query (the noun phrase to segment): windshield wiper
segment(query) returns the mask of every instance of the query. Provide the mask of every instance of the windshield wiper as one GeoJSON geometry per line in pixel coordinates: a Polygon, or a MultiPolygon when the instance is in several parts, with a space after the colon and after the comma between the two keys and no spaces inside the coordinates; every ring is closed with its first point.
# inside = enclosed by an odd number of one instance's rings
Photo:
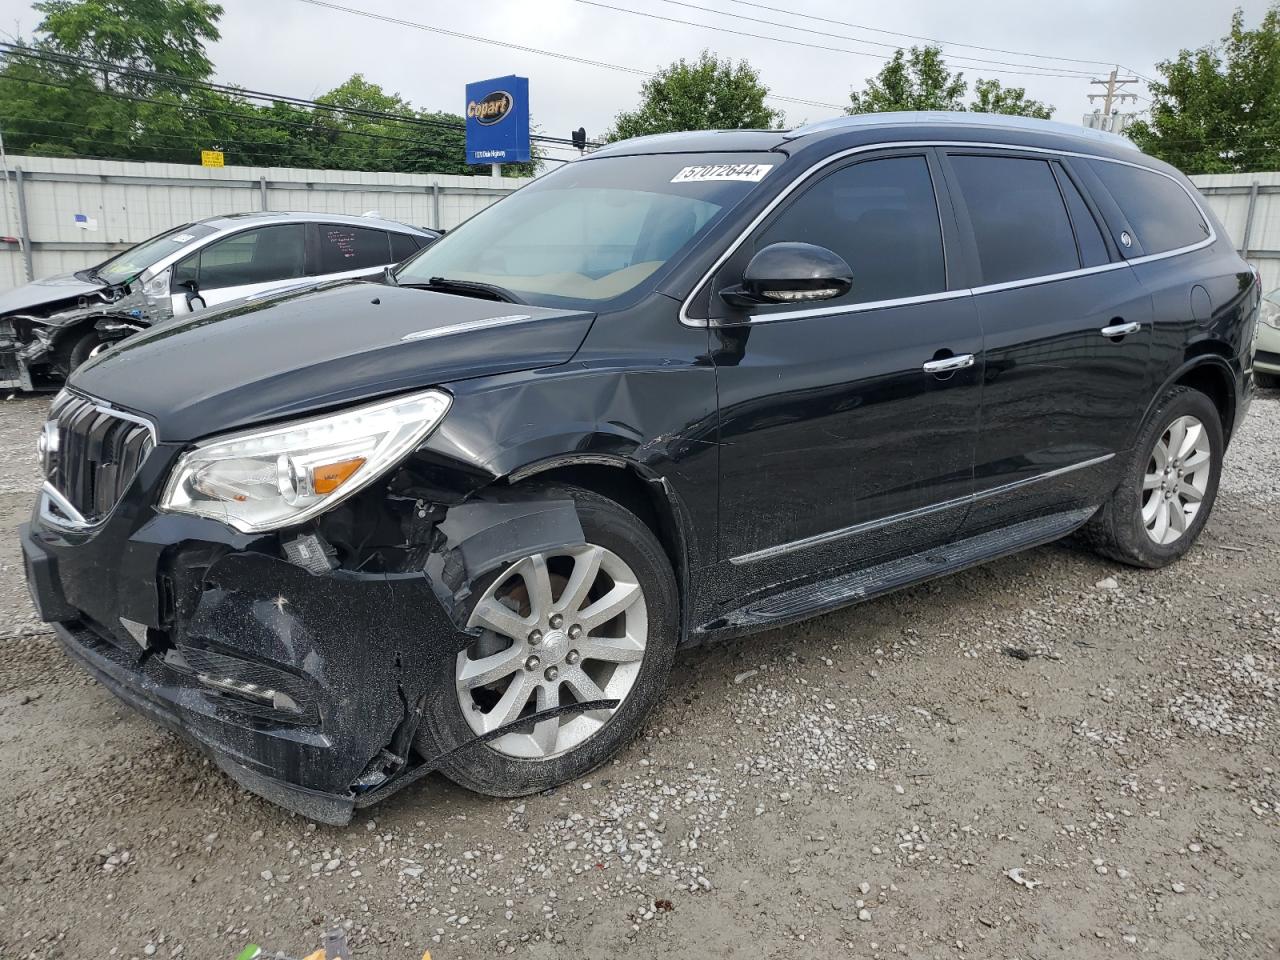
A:
{"type": "Polygon", "coordinates": [[[450,293],[518,304],[524,304],[523,300],[506,288],[496,285],[482,282],[451,279],[437,276],[424,283],[408,283],[398,279],[398,285],[411,288],[450,293]]]}

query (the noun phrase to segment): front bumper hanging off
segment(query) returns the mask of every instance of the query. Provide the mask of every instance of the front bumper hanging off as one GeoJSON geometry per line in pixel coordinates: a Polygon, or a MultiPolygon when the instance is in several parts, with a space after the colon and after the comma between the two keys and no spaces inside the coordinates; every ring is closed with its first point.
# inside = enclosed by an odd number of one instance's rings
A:
{"type": "Polygon", "coordinates": [[[478,742],[418,744],[418,755],[411,749],[419,717],[442,692],[452,692],[455,656],[473,640],[462,613],[471,582],[523,552],[583,541],[573,502],[471,502],[445,511],[426,561],[416,571],[367,573],[339,568],[318,575],[281,557],[278,538],[242,536],[213,521],[155,513],[126,535],[116,527],[128,518],[114,516],[88,536],[59,530],[36,514],[20,531],[29,587],[41,618],[51,622],[66,652],[120,699],[200,746],[222,770],[248,790],[319,822],[345,824],[355,808],[379,799],[437,765],[442,756],[478,742]]]}

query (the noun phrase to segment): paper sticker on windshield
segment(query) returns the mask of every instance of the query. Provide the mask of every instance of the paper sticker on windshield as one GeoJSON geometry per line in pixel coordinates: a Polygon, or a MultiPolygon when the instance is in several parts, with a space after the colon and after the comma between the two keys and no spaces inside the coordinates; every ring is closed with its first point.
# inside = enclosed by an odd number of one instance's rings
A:
{"type": "Polygon", "coordinates": [[[671,183],[683,183],[717,181],[733,181],[760,182],[774,167],[770,164],[706,164],[708,165],[688,166],[683,168],[671,179],[671,183]]]}
{"type": "Polygon", "coordinates": [[[179,243],[185,243],[195,239],[194,235],[188,234],[180,234],[170,238],[172,242],[179,243]]]}

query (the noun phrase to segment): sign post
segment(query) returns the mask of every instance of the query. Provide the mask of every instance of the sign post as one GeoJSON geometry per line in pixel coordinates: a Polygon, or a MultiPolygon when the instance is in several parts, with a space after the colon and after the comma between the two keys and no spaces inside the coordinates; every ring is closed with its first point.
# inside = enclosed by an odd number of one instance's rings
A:
{"type": "Polygon", "coordinates": [[[512,75],[468,84],[466,88],[466,146],[467,162],[472,165],[490,164],[493,176],[500,176],[501,164],[526,162],[531,159],[529,120],[528,79],[512,75]]]}

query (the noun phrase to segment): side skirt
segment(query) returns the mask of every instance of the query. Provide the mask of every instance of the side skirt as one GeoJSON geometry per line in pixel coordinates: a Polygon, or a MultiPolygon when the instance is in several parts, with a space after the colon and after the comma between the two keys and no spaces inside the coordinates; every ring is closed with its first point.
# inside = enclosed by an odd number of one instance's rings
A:
{"type": "Polygon", "coordinates": [[[1086,523],[1096,511],[1095,506],[1035,518],[821,581],[794,588],[750,603],[729,613],[726,617],[704,628],[707,633],[743,633],[772,628],[805,619],[1062,538],[1086,523]]]}

